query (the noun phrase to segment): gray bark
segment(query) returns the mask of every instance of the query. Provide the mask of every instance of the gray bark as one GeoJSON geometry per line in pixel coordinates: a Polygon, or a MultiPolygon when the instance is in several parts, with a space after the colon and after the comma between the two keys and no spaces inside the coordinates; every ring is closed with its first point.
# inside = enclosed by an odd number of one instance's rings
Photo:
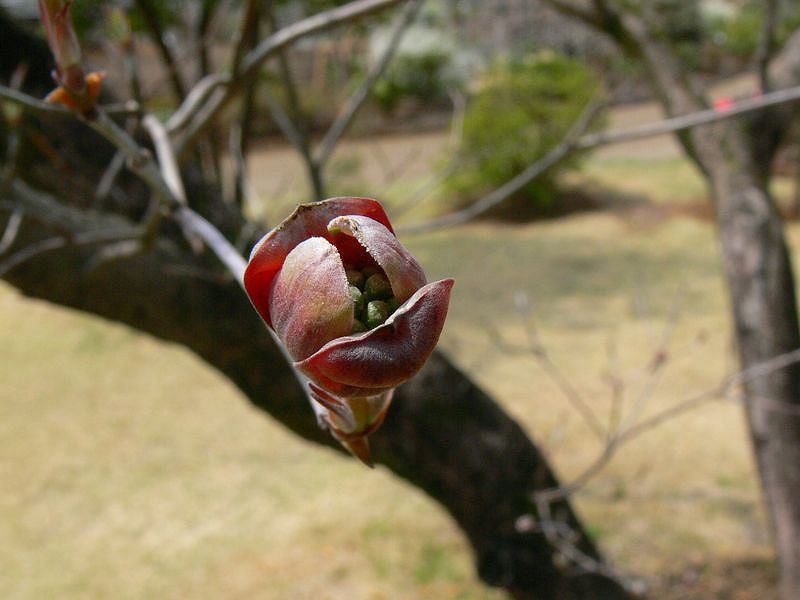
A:
{"type": "MultiPolygon", "coordinates": [[[[796,106],[785,105],[763,112],[750,122],[740,119],[696,128],[678,138],[707,181],[715,211],[741,368],[747,369],[800,347],[794,275],[780,214],[768,189],[769,171],[775,151],[790,128],[796,106]]],[[[781,594],[787,600],[800,599],[800,365],[794,364],[782,370],[749,382],[744,389],[750,437],[779,558],[781,594]]],[[[606,0],[592,0],[593,10],[571,15],[609,35],[626,55],[645,66],[655,92],[670,117],[690,113],[709,107],[701,87],[670,46],[651,32],[647,22],[630,10],[615,10],[606,0]]],[[[772,90],[800,84],[800,31],[796,31],[768,71],[772,90]]]]}

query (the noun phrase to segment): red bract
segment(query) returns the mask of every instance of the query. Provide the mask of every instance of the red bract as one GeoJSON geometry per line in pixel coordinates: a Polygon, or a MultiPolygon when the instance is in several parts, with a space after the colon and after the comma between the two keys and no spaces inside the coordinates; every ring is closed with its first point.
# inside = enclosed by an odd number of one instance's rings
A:
{"type": "Polygon", "coordinates": [[[327,410],[326,423],[336,437],[359,458],[370,463],[366,437],[382,423],[394,388],[414,376],[433,351],[444,324],[453,280],[447,279],[427,284],[422,268],[397,239],[379,202],[365,198],[335,198],[302,206],[254,246],[244,277],[245,287],[257,311],[284,344],[297,369],[310,379],[310,396],[327,410]]]}

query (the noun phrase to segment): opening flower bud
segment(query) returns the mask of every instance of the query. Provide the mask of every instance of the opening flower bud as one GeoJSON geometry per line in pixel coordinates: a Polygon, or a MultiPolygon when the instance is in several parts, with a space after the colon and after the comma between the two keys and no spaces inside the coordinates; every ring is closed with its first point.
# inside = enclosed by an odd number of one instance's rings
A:
{"type": "Polygon", "coordinates": [[[376,273],[369,276],[366,280],[364,287],[364,292],[367,297],[371,299],[386,299],[392,295],[392,288],[387,278],[382,273],[376,273]]]}
{"type": "Polygon", "coordinates": [[[364,274],[360,271],[356,269],[352,268],[346,268],[345,271],[348,283],[353,286],[360,290],[364,289],[365,278],[364,274]]]}
{"type": "Polygon", "coordinates": [[[380,426],[395,387],[410,379],[423,365],[436,345],[446,316],[453,281],[448,278],[428,284],[421,266],[397,239],[383,209],[376,201],[365,198],[337,198],[301,206],[255,246],[244,275],[244,284],[255,308],[283,343],[296,368],[308,381],[311,398],[327,412],[322,416],[335,437],[354,454],[369,465],[367,437],[380,426]]]}
{"type": "Polygon", "coordinates": [[[367,305],[367,326],[369,329],[373,329],[384,323],[391,313],[389,309],[389,306],[386,302],[378,300],[372,300],[367,305]]]}

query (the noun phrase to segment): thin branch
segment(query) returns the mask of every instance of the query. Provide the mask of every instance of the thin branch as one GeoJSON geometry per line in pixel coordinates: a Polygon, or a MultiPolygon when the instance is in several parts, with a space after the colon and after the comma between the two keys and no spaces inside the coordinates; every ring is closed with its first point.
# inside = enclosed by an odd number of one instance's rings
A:
{"type": "Polygon", "coordinates": [[[263,63],[278,51],[303,37],[326,30],[341,24],[353,21],[361,17],[380,11],[408,0],[356,0],[343,6],[318,13],[281,29],[263,41],[242,60],[242,68],[236,80],[229,83],[225,90],[214,93],[202,105],[198,105],[192,110],[194,118],[175,144],[177,154],[182,155],[185,149],[230,100],[244,89],[249,79],[256,77],[263,63]]]}
{"type": "MultiPolygon", "coordinates": [[[[432,220],[398,227],[400,233],[418,233],[447,227],[468,222],[506,199],[573,151],[589,149],[605,145],[626,142],[668,133],[681,131],[695,127],[719,122],[773,106],[800,100],[800,85],[762,95],[761,97],[738,100],[731,108],[721,111],[710,109],[629,128],[621,128],[613,130],[583,135],[571,140],[569,136],[540,159],[528,167],[524,171],[467,208],[432,220]]],[[[573,130],[585,129],[592,116],[587,109],[573,130]]]]}
{"type": "Polygon", "coordinates": [[[179,107],[170,117],[166,124],[167,130],[171,133],[175,133],[184,127],[189,123],[198,107],[208,100],[212,93],[222,86],[226,85],[231,81],[229,76],[217,74],[212,74],[204,77],[193,86],[183,103],[179,107]]]}
{"type": "Polygon", "coordinates": [[[770,86],[769,77],[769,65],[775,51],[775,29],[777,24],[778,0],[763,0],[762,23],[758,46],[755,56],[755,60],[761,91],[765,92],[769,91],[770,86]]]}
{"type": "Polygon", "coordinates": [[[416,18],[425,0],[411,0],[398,18],[386,48],[379,59],[368,72],[359,88],[350,98],[347,104],[338,115],[326,134],[314,156],[317,163],[323,165],[328,161],[342,135],[348,128],[368,97],[375,84],[383,75],[394,56],[405,34],[416,18]]]}
{"type": "MultiPolygon", "coordinates": [[[[293,143],[304,157],[310,161],[310,144],[306,125],[306,121],[294,76],[290,65],[286,47],[281,47],[276,54],[281,79],[286,92],[288,108],[291,113],[289,122],[293,125],[293,143]]],[[[271,29],[271,33],[275,35],[280,29],[273,8],[272,3],[268,3],[265,12],[266,19],[271,29]]]]}
{"type": "Polygon", "coordinates": [[[152,38],[161,55],[165,66],[168,72],[174,93],[179,103],[186,97],[186,88],[182,80],[178,66],[178,62],[175,58],[170,48],[166,42],[165,36],[157,10],[150,0],[136,0],[136,4],[139,9],[150,32],[152,38]]]}
{"type": "Polygon", "coordinates": [[[182,203],[179,198],[175,196],[163,177],[150,152],[139,145],[127,132],[118,125],[102,110],[98,109],[96,118],[87,122],[90,126],[113,144],[124,153],[129,168],[140,176],[145,182],[159,197],[167,207],[174,207],[182,203]]]}
{"type": "Polygon", "coordinates": [[[52,104],[36,98],[7,86],[0,85],[0,98],[10,101],[26,109],[36,112],[52,113],[66,115],[71,114],[67,108],[60,104],[52,104]]]}
{"type": "Polygon", "coordinates": [[[661,337],[654,351],[652,359],[647,367],[647,377],[644,383],[627,414],[619,425],[616,431],[609,430],[609,436],[613,441],[627,425],[636,421],[646,405],[647,401],[651,398],[666,364],[675,331],[680,319],[684,297],[683,290],[677,290],[669,316],[662,332],[661,337]]]}
{"type": "Polygon", "coordinates": [[[102,203],[111,191],[115,182],[117,177],[124,167],[126,162],[126,157],[122,151],[117,151],[110,162],[99,181],[95,193],[95,198],[98,204],[102,203]]]}
{"type": "Polygon", "coordinates": [[[286,138],[299,152],[305,156],[307,155],[305,137],[280,104],[278,100],[267,90],[264,94],[264,99],[271,116],[273,120],[286,138]]]}
{"type": "MultiPolygon", "coordinates": [[[[622,444],[632,440],[669,420],[727,396],[738,386],[747,384],[755,380],[800,362],[800,348],[749,367],[728,378],[715,387],[697,394],[629,427],[610,440],[598,457],[576,477],[571,482],[558,487],[535,493],[537,502],[541,499],[552,502],[565,499],[580,490],[608,464],[622,444]]],[[[800,418],[800,414],[792,414],[792,410],[796,411],[797,407],[792,404],[783,403],[770,399],[759,398],[755,401],[766,402],[769,409],[800,418]]]]}
{"type": "Polygon", "coordinates": [[[756,98],[748,98],[736,101],[733,106],[725,110],[709,109],[638,126],[629,128],[623,128],[585,135],[575,143],[575,149],[588,149],[600,146],[636,140],[666,133],[678,132],[698,126],[711,124],[740,116],[755,111],[777,105],[800,100],[800,85],[768,93],[756,98]]]}
{"type": "Polygon", "coordinates": [[[0,239],[0,255],[4,254],[13,244],[16,238],[23,220],[23,211],[19,209],[15,209],[10,215],[5,227],[3,235],[0,239]]]}
{"type": "Polygon", "coordinates": [[[143,119],[142,124],[152,138],[157,155],[161,174],[164,181],[169,188],[173,196],[180,204],[185,205],[187,201],[186,194],[182,179],[166,128],[154,115],[148,114],[143,119]]]}
{"type": "MultiPolygon", "coordinates": [[[[252,135],[255,117],[256,92],[258,79],[253,79],[244,90],[238,125],[231,127],[231,134],[229,138],[230,152],[233,158],[234,169],[233,204],[241,207],[246,196],[247,181],[246,164],[246,158],[252,135]]],[[[245,15],[243,23],[240,29],[240,39],[238,44],[233,67],[234,72],[238,71],[240,59],[244,52],[257,44],[260,30],[260,4],[255,0],[248,0],[245,10],[245,15]]]]}
{"type": "Polygon", "coordinates": [[[218,3],[217,0],[204,0],[201,4],[201,13],[198,21],[196,34],[198,46],[199,65],[201,77],[208,75],[211,70],[211,62],[208,50],[208,31],[218,3]]]}
{"type": "Polygon", "coordinates": [[[216,227],[199,214],[187,206],[180,206],[173,214],[174,219],[183,226],[185,230],[190,231],[199,236],[214,253],[243,289],[244,285],[243,278],[246,266],[246,262],[241,255],[216,227]]]}
{"type": "Polygon", "coordinates": [[[63,237],[55,237],[42,240],[29,244],[0,262],[0,278],[4,277],[6,274],[17,266],[35,257],[46,252],[64,247],[68,244],[68,240],[63,237]]]}
{"type": "Polygon", "coordinates": [[[577,148],[579,137],[585,132],[603,104],[592,100],[583,112],[567,136],[541,158],[501,186],[466,208],[435,219],[415,224],[398,227],[399,231],[403,233],[418,233],[447,227],[467,222],[496,206],[524,187],[548,169],[556,164],[577,148]]]}

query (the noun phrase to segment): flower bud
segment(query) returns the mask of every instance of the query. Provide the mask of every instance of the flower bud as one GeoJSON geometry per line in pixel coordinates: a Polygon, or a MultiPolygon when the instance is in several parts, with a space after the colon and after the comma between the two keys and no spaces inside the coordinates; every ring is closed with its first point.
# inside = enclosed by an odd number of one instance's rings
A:
{"type": "Polygon", "coordinates": [[[298,207],[294,214],[265,236],[253,249],[244,277],[245,288],[257,311],[286,347],[297,369],[310,379],[310,397],[328,411],[324,419],[331,432],[351,453],[370,464],[367,436],[378,428],[389,406],[394,387],[408,380],[423,366],[436,344],[445,320],[453,281],[449,279],[428,283],[419,264],[398,241],[381,206],[374,200],[363,198],[337,198],[298,207]]]}

